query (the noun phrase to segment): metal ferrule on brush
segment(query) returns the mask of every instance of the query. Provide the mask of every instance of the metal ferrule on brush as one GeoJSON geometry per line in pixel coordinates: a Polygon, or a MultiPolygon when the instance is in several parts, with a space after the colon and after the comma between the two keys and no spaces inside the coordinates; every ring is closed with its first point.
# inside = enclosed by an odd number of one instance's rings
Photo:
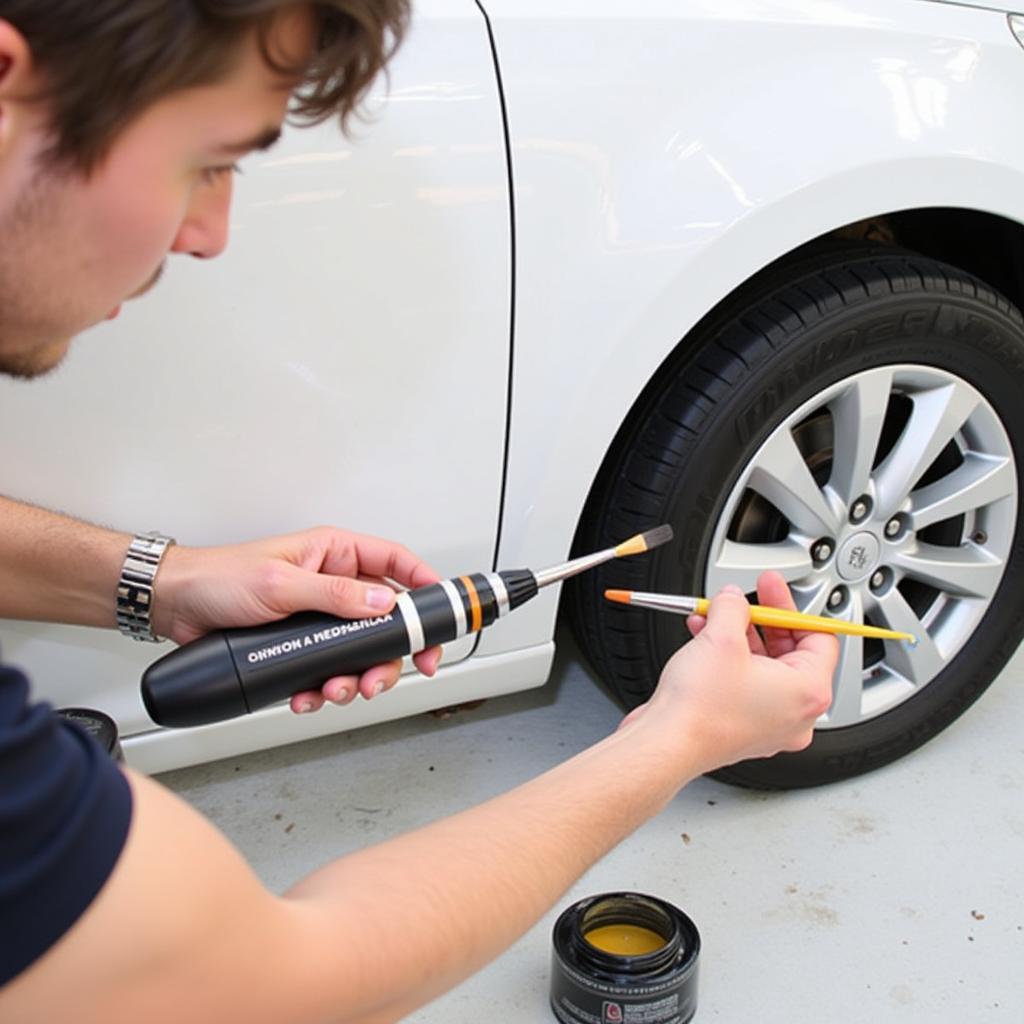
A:
{"type": "Polygon", "coordinates": [[[534,574],[538,588],[569,578],[613,559],[639,554],[649,551],[671,540],[674,534],[670,525],[664,524],[629,539],[613,547],[591,554],[577,558],[563,564],[543,570],[534,574]]]}
{"type": "Polygon", "coordinates": [[[699,599],[691,596],[682,596],[640,592],[630,592],[629,604],[635,606],[651,609],[690,614],[698,612],[699,599]]]}
{"type": "Polygon", "coordinates": [[[617,557],[613,548],[604,551],[574,559],[568,562],[539,571],[534,573],[538,588],[542,588],[553,583],[566,579],[617,557]]]}

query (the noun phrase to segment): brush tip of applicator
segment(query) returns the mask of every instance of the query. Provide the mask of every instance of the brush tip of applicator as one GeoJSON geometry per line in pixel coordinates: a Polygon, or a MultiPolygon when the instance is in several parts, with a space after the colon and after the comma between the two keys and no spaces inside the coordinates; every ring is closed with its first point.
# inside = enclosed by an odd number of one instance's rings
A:
{"type": "Polygon", "coordinates": [[[626,590],[610,589],[606,589],[604,593],[605,598],[611,601],[626,604],[630,603],[632,591],[626,590]]]}
{"type": "Polygon", "coordinates": [[[619,544],[614,548],[616,556],[623,557],[649,551],[671,540],[674,535],[672,527],[666,523],[660,526],[637,535],[619,544]]]}

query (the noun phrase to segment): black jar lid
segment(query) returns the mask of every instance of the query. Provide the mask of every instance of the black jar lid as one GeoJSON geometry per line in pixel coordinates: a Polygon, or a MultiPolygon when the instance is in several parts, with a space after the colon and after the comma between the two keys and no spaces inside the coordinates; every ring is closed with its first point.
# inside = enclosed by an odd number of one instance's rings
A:
{"type": "Polygon", "coordinates": [[[78,707],[58,708],[56,713],[67,721],[71,721],[87,732],[101,747],[108,755],[117,760],[121,760],[121,751],[116,723],[109,715],[99,710],[78,707]]]}

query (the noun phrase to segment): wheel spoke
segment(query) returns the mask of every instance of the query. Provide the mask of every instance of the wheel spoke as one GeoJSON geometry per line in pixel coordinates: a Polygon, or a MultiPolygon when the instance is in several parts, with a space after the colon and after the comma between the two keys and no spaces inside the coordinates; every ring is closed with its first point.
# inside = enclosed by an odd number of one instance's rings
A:
{"type": "Polygon", "coordinates": [[[910,517],[911,528],[918,531],[936,522],[940,522],[993,503],[1014,493],[1016,485],[1015,474],[1011,460],[1007,457],[984,456],[969,452],[961,466],[941,479],[913,493],[910,517]]]}
{"type": "Polygon", "coordinates": [[[781,511],[799,532],[812,537],[830,535],[835,532],[835,517],[789,430],[780,430],[775,433],[760,451],[748,482],[750,488],[765,498],[781,511]]]}
{"type": "Polygon", "coordinates": [[[731,489],[713,535],[706,570],[706,593],[710,596],[729,583],[751,595],[763,570],[777,569],[788,584],[800,611],[828,615],[830,599],[855,621],[867,615],[873,623],[918,636],[918,645],[844,637],[833,683],[833,700],[816,727],[822,730],[856,727],[904,703],[941,674],[978,627],[1007,570],[1016,528],[1017,469],[1002,415],[973,384],[929,363],[923,352],[921,360],[868,369],[825,386],[769,429],[768,439],[754,454],[731,489]],[[866,577],[857,575],[858,546],[874,560],[866,577]],[[956,523],[960,542],[947,534],[956,523]],[[816,543],[828,539],[830,552],[816,543]],[[828,466],[828,482],[818,483],[828,466]],[[854,505],[864,495],[864,510],[854,505]]]}
{"type": "Polygon", "coordinates": [[[867,373],[854,380],[851,386],[843,391],[830,406],[833,419],[833,463],[830,484],[847,506],[867,490],[871,470],[878,446],[892,387],[893,372],[890,368],[867,373]]]}
{"type": "Polygon", "coordinates": [[[1004,566],[1003,561],[974,544],[963,545],[955,548],[919,543],[915,549],[896,553],[890,560],[890,564],[903,570],[906,575],[955,596],[989,598],[993,596],[1001,578],[1004,566]]]}
{"type": "Polygon", "coordinates": [[[812,615],[822,615],[826,609],[827,600],[832,588],[828,580],[819,578],[803,584],[790,585],[791,592],[796,606],[799,611],[812,615]]]}
{"type": "Polygon", "coordinates": [[[977,406],[979,399],[970,389],[957,383],[952,383],[912,395],[913,409],[903,432],[892,450],[876,471],[876,515],[887,518],[897,511],[915,485],[958,431],[977,406]]]}
{"type": "MultiPolygon", "coordinates": [[[[833,678],[833,697],[831,706],[820,723],[832,728],[855,724],[860,720],[862,712],[864,677],[863,638],[855,636],[842,637],[838,663],[833,678]]],[[[852,618],[861,618],[859,600],[854,598],[852,618]]]]}
{"type": "Polygon", "coordinates": [[[789,540],[771,544],[753,544],[726,540],[723,545],[719,555],[709,567],[707,585],[708,596],[715,595],[725,584],[737,584],[746,593],[755,593],[758,576],[765,570],[775,570],[791,583],[808,575],[813,567],[808,549],[795,541],[789,540]]]}
{"type": "Polygon", "coordinates": [[[897,641],[885,641],[885,662],[891,669],[916,686],[929,682],[944,666],[944,660],[937,646],[911,607],[898,589],[894,588],[877,599],[876,616],[884,627],[898,631],[913,633],[919,641],[916,646],[897,641]]]}

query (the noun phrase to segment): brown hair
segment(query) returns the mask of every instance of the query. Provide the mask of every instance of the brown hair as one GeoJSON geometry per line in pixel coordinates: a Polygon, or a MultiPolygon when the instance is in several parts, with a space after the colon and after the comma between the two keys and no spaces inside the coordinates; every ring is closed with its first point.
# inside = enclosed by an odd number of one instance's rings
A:
{"type": "Polygon", "coordinates": [[[55,161],[87,173],[100,162],[121,129],[151,104],[175,91],[216,81],[230,70],[246,34],[256,30],[264,58],[273,70],[295,77],[299,84],[291,108],[292,120],[311,125],[338,114],[343,126],[403,38],[409,20],[409,0],[120,0],[0,0],[0,19],[8,21],[25,37],[46,88],[42,98],[52,106],[53,143],[48,155],[55,161]],[[276,16],[296,7],[308,8],[315,18],[317,46],[303,66],[286,66],[269,50],[269,31],[276,16]]]}

